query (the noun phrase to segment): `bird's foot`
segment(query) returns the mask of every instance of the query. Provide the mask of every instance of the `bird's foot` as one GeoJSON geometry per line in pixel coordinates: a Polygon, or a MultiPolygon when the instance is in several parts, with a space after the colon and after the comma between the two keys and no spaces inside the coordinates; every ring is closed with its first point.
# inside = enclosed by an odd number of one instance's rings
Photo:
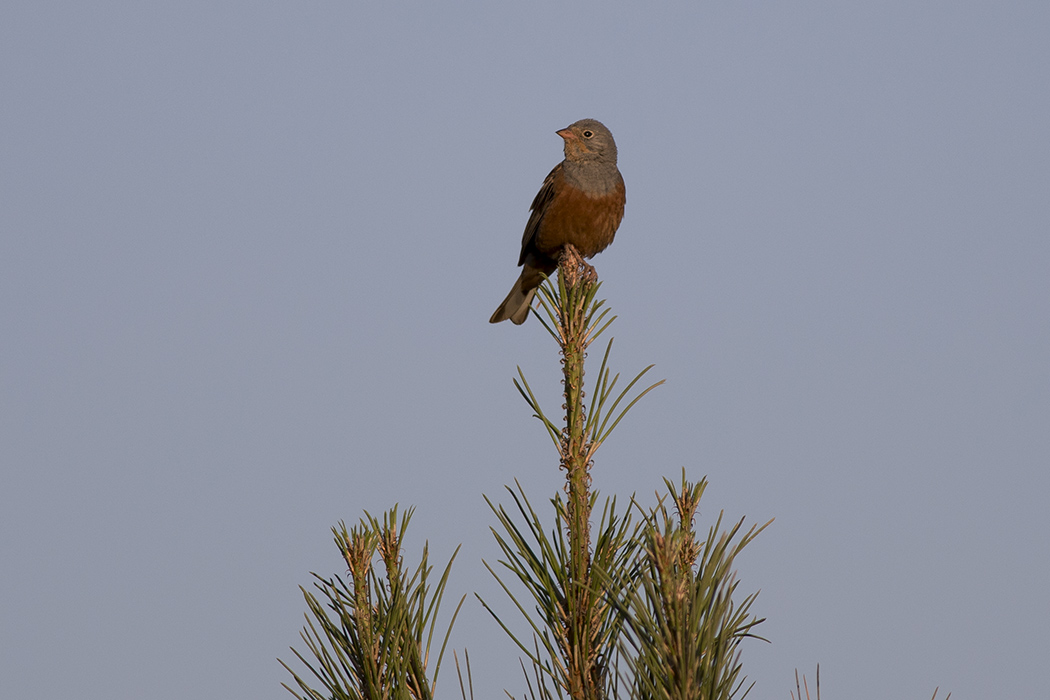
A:
{"type": "Polygon", "coordinates": [[[582,278],[591,283],[597,282],[597,273],[594,267],[586,262],[574,246],[566,243],[562,248],[559,260],[559,267],[568,286],[575,286],[582,278]]]}

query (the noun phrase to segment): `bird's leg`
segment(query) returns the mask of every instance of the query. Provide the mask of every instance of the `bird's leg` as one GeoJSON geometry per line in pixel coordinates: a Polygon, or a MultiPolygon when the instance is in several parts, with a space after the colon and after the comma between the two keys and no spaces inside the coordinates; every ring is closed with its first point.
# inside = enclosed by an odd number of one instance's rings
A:
{"type": "Polygon", "coordinates": [[[593,266],[589,265],[572,244],[564,244],[561,250],[559,260],[559,269],[568,273],[565,281],[568,286],[574,286],[582,277],[592,283],[597,282],[597,273],[593,266]]]}
{"type": "Polygon", "coordinates": [[[580,274],[580,265],[582,262],[582,258],[572,244],[564,244],[560,252],[559,261],[559,270],[565,273],[565,283],[567,287],[573,287],[577,284],[580,274]]]}

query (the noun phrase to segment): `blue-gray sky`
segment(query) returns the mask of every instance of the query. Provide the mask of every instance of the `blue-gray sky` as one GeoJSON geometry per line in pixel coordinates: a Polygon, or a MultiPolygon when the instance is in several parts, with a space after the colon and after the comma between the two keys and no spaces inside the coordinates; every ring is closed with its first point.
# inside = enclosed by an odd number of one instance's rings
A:
{"type": "MultiPolygon", "coordinates": [[[[593,482],[604,494],[650,501],[664,476],[710,477],[701,526],[718,514],[774,523],[740,559],[741,591],[762,589],[755,608],[772,643],[748,642],[742,658],[756,697],[787,697],[796,667],[810,675],[820,662],[825,698],[928,698],[936,685],[962,698],[1042,697],[1050,612],[1050,182],[1050,6],[1045,2],[962,2],[451,3],[6,3],[0,15],[0,697],[18,698],[278,698],[305,609],[297,586],[342,570],[329,527],[398,503],[417,506],[412,552],[427,538],[438,561],[463,544],[448,595],[476,592],[501,600],[480,561],[498,558],[482,493],[506,501],[501,488],[518,478],[539,505],[560,487],[553,446],[510,384],[519,364],[553,410],[559,404],[555,348],[534,319],[521,328],[486,321],[511,284],[528,206],[546,172],[562,158],[556,130],[584,116],[602,119],[616,135],[629,200],[615,245],[594,260],[616,320],[613,367],[629,374],[652,362],[667,384],[642,401],[598,455],[593,482]]],[[[515,649],[470,596],[452,641],[471,650],[478,698],[523,690],[515,649]]],[[[438,693],[459,694],[449,672],[438,693]]]]}

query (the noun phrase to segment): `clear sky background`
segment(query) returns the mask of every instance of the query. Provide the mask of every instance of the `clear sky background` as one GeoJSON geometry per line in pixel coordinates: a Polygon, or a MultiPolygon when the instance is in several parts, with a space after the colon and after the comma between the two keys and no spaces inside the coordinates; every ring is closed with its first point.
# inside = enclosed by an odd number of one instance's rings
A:
{"type": "MultiPolygon", "coordinates": [[[[929,698],[937,685],[959,698],[1045,698],[1050,576],[1050,7],[1046,1],[954,2],[425,3],[291,2],[5,2],[0,14],[0,690],[2,698],[279,698],[306,607],[297,586],[345,570],[328,528],[397,503],[417,506],[409,552],[428,541],[439,564],[463,543],[448,596],[478,591],[513,616],[481,564],[498,558],[483,494],[507,503],[503,487],[517,478],[540,506],[561,484],[554,447],[510,383],[519,364],[552,412],[560,405],[556,349],[534,318],[522,327],[486,323],[512,282],[528,204],[562,150],[555,131],[582,117],[600,118],[615,134],[629,197],[615,245],[594,260],[615,314],[613,368],[630,375],[650,363],[667,383],[641,402],[598,454],[593,483],[604,494],[650,503],[664,476],[710,477],[700,526],[718,516],[775,522],[740,559],[741,592],[762,589],[755,607],[770,643],[746,642],[742,661],[757,698],[788,698],[794,674],[821,666],[824,698],[929,698]]],[[[471,651],[478,699],[523,691],[517,651],[470,595],[452,642],[471,651]]],[[[458,697],[450,666],[437,691],[458,697]]]]}

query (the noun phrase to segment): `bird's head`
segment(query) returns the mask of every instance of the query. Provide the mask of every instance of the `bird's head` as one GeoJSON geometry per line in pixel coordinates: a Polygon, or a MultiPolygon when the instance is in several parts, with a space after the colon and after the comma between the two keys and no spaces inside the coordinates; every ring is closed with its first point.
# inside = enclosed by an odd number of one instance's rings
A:
{"type": "Polygon", "coordinates": [[[564,139],[564,151],[566,159],[574,162],[597,161],[615,164],[617,159],[617,149],[611,132],[599,121],[592,119],[584,119],[574,123],[567,127],[555,132],[564,139]]]}

